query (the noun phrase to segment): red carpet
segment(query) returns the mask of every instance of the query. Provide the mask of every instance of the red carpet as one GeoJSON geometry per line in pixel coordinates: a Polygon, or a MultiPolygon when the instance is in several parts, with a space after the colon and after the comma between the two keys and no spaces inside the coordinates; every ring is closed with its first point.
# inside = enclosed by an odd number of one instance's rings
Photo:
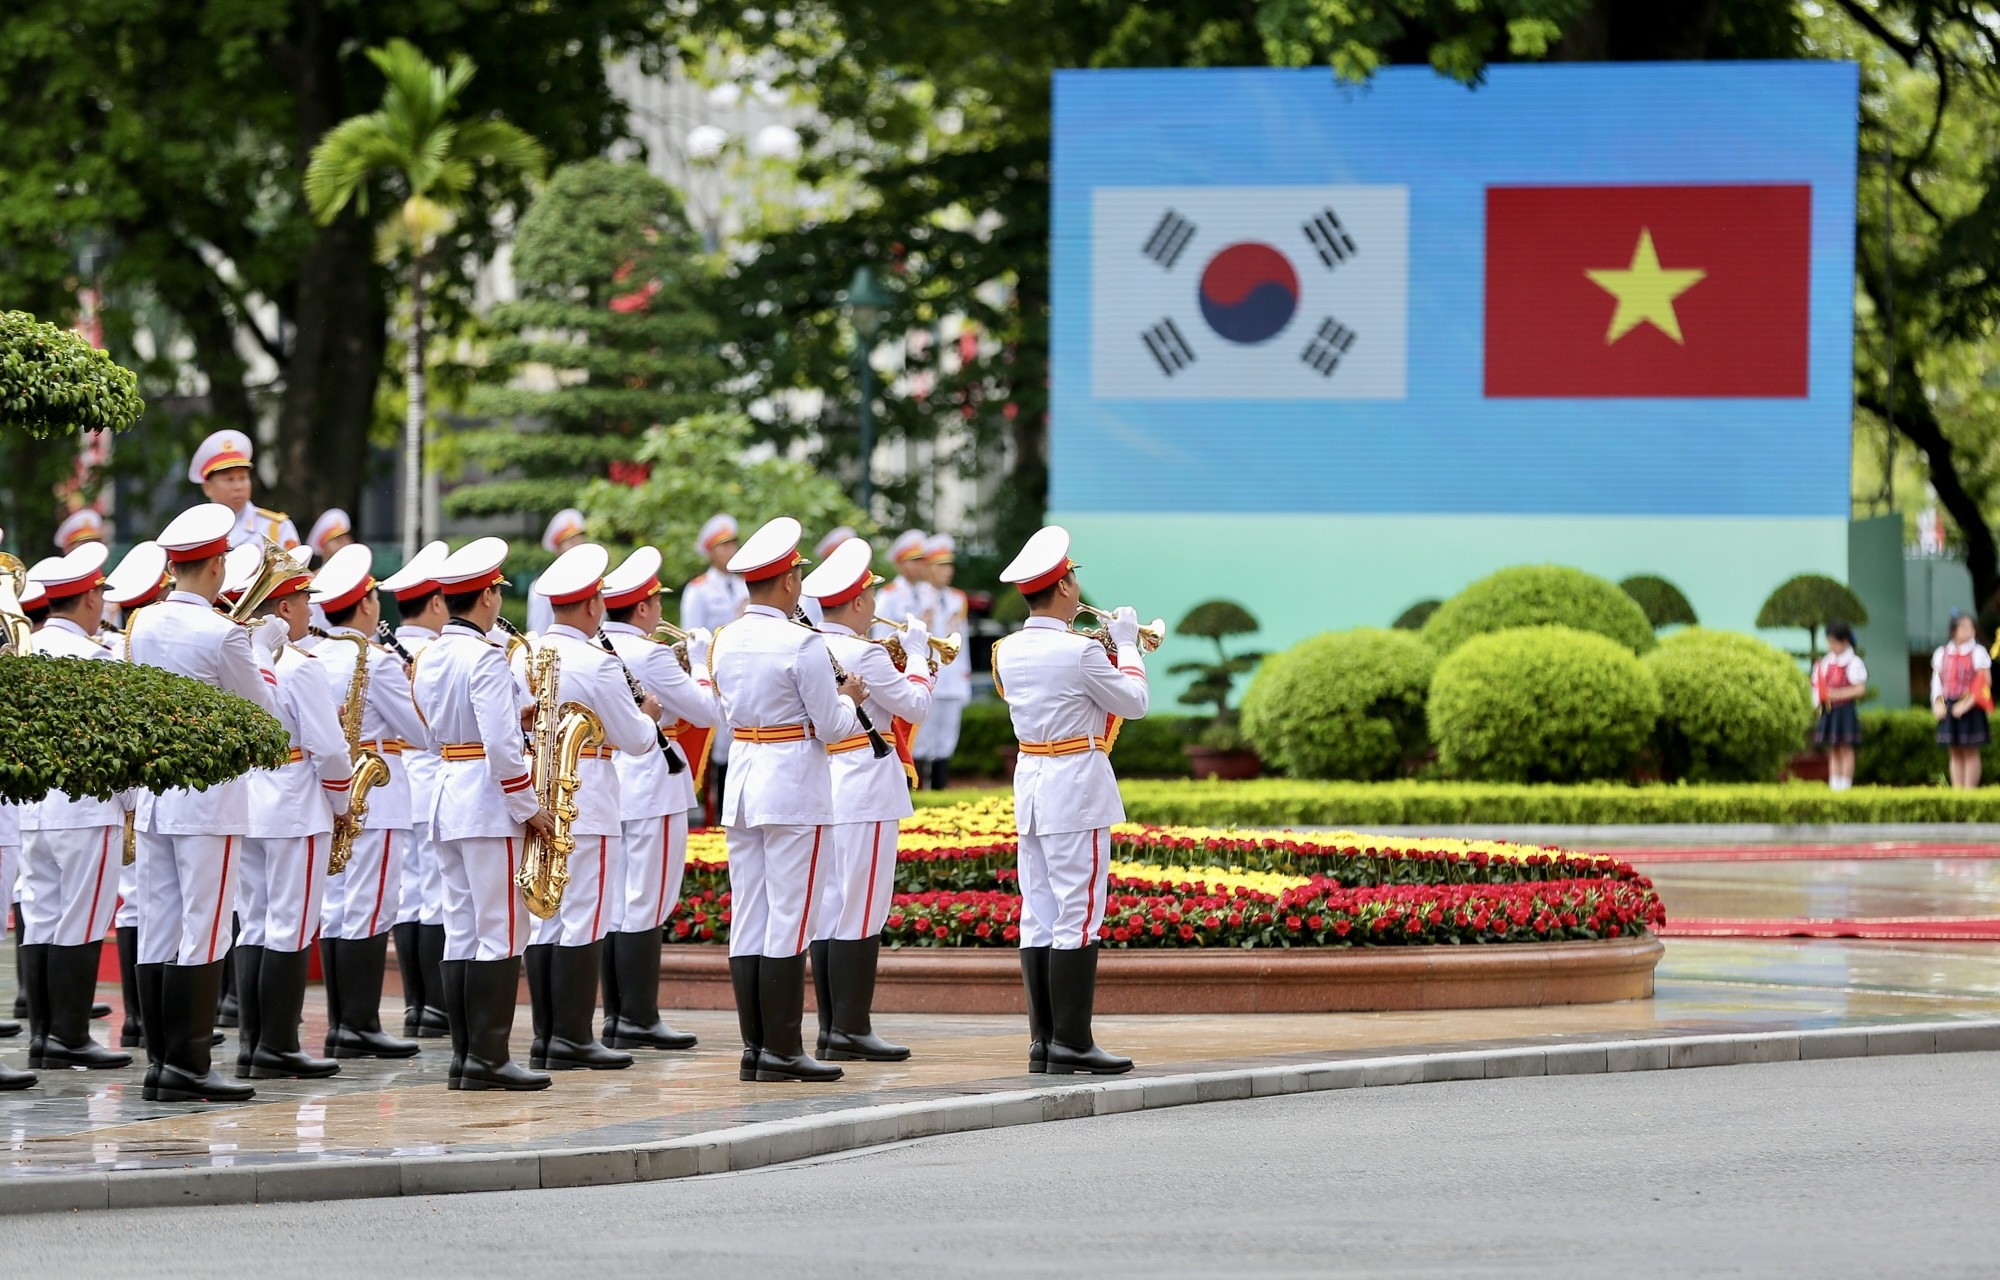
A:
{"type": "Polygon", "coordinates": [[[1600,854],[1636,864],[1723,862],[1838,861],[1903,859],[2000,859],[2000,844],[1972,844],[1879,843],[1852,845],[1812,845],[1806,844],[1699,847],[1622,847],[1591,850],[1600,854]]]}
{"type": "Polygon", "coordinates": [[[2000,918],[1902,917],[1851,919],[1788,919],[1672,918],[1658,931],[1664,937],[1809,938],[1836,938],[1911,941],[2000,941],[2000,918]]]}

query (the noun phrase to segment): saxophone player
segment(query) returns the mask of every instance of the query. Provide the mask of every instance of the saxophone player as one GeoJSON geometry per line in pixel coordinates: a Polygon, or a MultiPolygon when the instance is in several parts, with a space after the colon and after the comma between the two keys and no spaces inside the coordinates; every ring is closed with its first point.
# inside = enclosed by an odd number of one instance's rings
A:
{"type": "MultiPolygon", "coordinates": [[[[321,1078],[338,1073],[338,1063],[302,1052],[298,1028],[308,979],[309,949],[320,914],[331,834],[349,806],[351,766],[346,744],[334,714],[336,691],[321,663],[292,643],[305,636],[309,625],[307,551],[300,547],[286,556],[292,573],[275,584],[255,611],[251,636],[265,674],[276,686],[279,719],[290,736],[289,760],[283,767],[250,774],[250,820],[238,873],[236,906],[242,929],[232,954],[237,972],[239,1030],[236,1075],[240,1078],[321,1078]]],[[[264,567],[263,551],[257,544],[244,544],[229,552],[230,575],[224,594],[249,589],[264,567]]]]}
{"type": "MultiPolygon", "coordinates": [[[[405,1006],[404,1035],[422,1038],[444,1036],[450,1032],[443,999],[441,963],[444,949],[443,886],[429,820],[440,761],[420,733],[402,756],[410,791],[411,832],[399,888],[396,921],[392,929],[405,1006]]],[[[437,639],[448,615],[433,572],[450,553],[446,543],[434,540],[380,586],[396,598],[400,621],[393,634],[397,644],[414,658],[437,639]]]]}
{"type": "Polygon", "coordinates": [[[311,651],[322,663],[341,702],[358,683],[365,692],[358,748],[377,753],[388,766],[388,780],[370,790],[345,872],[328,880],[321,926],[321,959],[327,987],[329,1024],[324,1049],[330,1057],[404,1058],[418,1052],[414,1042],[392,1038],[381,1030],[380,1006],[389,935],[398,915],[403,865],[411,837],[410,787],[403,757],[411,742],[422,742],[425,728],[412,701],[409,678],[400,657],[374,640],[381,617],[370,548],[354,542],[336,551],[313,579],[313,600],[328,617],[328,637],[311,651]]]}
{"type": "Polygon", "coordinates": [[[427,742],[440,758],[438,779],[428,815],[444,885],[446,939],[441,974],[453,1048],[449,1088],[469,1090],[536,1090],[548,1087],[549,1077],[511,1061],[508,1044],[514,1020],[516,991],[530,916],[517,880],[528,829],[546,838],[555,832],[554,818],[538,802],[523,747],[520,694],[503,649],[487,638],[500,613],[507,543],[496,537],[478,538],[443,561],[434,572],[449,616],[439,637],[418,658],[413,684],[415,704],[427,726],[427,742]]]}
{"type": "Polygon", "coordinates": [[[533,592],[549,604],[551,622],[536,644],[537,653],[552,652],[558,661],[557,702],[579,704],[603,725],[603,744],[584,748],[577,765],[576,814],[568,826],[576,845],[568,860],[569,880],[556,914],[534,920],[526,955],[535,1032],[530,1066],[552,1070],[624,1068],[632,1064],[631,1054],[599,1044],[594,1028],[607,922],[618,914],[610,901],[622,894],[622,883],[613,874],[621,863],[624,837],[619,774],[613,756],[660,756],[660,701],[645,692],[636,704],[618,656],[604,652],[593,639],[606,618],[602,586],[609,555],[601,545],[586,543],[567,549],[533,584],[533,592]]]}

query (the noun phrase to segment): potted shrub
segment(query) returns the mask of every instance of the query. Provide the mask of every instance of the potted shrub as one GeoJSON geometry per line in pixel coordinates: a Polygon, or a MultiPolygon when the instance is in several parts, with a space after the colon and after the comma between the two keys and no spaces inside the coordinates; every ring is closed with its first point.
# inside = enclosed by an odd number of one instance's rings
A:
{"type": "Polygon", "coordinates": [[[1215,661],[1182,661],[1168,668],[1171,674],[1190,674],[1195,678],[1178,700],[1186,705],[1214,709],[1186,749],[1193,775],[1198,778],[1243,779],[1257,777],[1262,764],[1241,731],[1236,710],[1229,706],[1236,677],[1253,670],[1264,655],[1260,652],[1229,653],[1224,642],[1231,637],[1258,632],[1260,624],[1244,607],[1231,601],[1214,600],[1195,605],[1176,625],[1175,634],[1212,641],[1216,654],[1215,661]]]}

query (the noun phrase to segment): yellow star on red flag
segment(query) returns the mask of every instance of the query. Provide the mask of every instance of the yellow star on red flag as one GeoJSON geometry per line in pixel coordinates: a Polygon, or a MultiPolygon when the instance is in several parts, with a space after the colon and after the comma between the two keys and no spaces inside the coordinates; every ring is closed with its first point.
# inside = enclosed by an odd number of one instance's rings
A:
{"type": "Polygon", "coordinates": [[[1673,301],[1708,274],[1703,269],[1666,269],[1661,267],[1649,228],[1643,228],[1627,269],[1586,269],[1585,274],[1594,283],[1614,296],[1618,303],[1605,337],[1606,345],[1612,344],[1641,323],[1650,323],[1676,343],[1684,343],[1673,301]]]}

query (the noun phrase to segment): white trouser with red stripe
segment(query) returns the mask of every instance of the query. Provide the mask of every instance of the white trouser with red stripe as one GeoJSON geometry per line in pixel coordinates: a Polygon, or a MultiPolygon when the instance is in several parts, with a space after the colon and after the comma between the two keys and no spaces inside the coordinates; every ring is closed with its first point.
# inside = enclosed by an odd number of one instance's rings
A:
{"type": "Polygon", "coordinates": [[[122,848],[122,827],[101,827],[25,832],[21,856],[23,943],[31,945],[80,946],[104,937],[114,913],[122,848]]]}
{"type": "Polygon", "coordinates": [[[1071,832],[1019,835],[1017,866],[1023,905],[1020,946],[1070,950],[1095,943],[1104,917],[1109,875],[1111,833],[1109,828],[1071,832]]]}
{"type": "Polygon", "coordinates": [[[13,906],[19,874],[19,867],[22,849],[19,845],[0,844],[0,899],[5,899],[0,905],[0,940],[5,940],[13,922],[13,906]]]}
{"type": "Polygon", "coordinates": [[[224,959],[231,945],[236,879],[246,837],[238,835],[168,835],[140,831],[135,839],[139,875],[138,964],[204,965],[224,959]]]}
{"type": "Polygon", "coordinates": [[[324,937],[360,941],[389,931],[396,921],[401,883],[401,871],[410,837],[408,828],[369,828],[357,831],[351,859],[342,874],[327,877],[321,925],[324,937]]]}
{"type": "MultiPolygon", "coordinates": [[[[660,929],[679,901],[684,874],[688,839],[687,813],[677,812],[662,816],[624,821],[623,851],[619,872],[623,885],[615,920],[607,926],[611,932],[641,932],[660,929]]],[[[611,903],[607,899],[607,916],[611,914],[611,903]]]]}
{"type": "Polygon", "coordinates": [[[530,925],[530,944],[539,945],[581,946],[600,940],[608,930],[607,921],[614,910],[603,891],[612,868],[614,849],[622,851],[622,836],[575,835],[575,848],[568,859],[569,879],[557,912],[547,919],[534,918],[530,925]]]}
{"type": "Polygon", "coordinates": [[[331,836],[325,834],[291,837],[245,838],[238,879],[236,909],[241,927],[238,944],[285,952],[298,952],[310,946],[318,929],[327,882],[326,866],[331,836]]]}
{"type": "Polygon", "coordinates": [[[478,837],[436,843],[443,885],[443,924],[446,930],[444,960],[492,961],[520,955],[527,943],[530,914],[514,880],[520,866],[525,841],[520,837],[478,837]]]}
{"type": "Polygon", "coordinates": [[[138,861],[136,854],[131,864],[123,863],[123,835],[122,827],[114,838],[114,845],[117,849],[117,878],[118,901],[114,916],[114,925],[118,928],[136,928],[138,924],[138,861]]]}
{"type": "Polygon", "coordinates": [[[815,927],[815,939],[861,940],[879,934],[886,920],[895,879],[895,863],[899,823],[893,819],[872,822],[840,824],[828,828],[834,855],[832,871],[826,880],[815,927]]]}
{"type": "Polygon", "coordinates": [[[763,825],[727,828],[728,871],[731,894],[730,954],[788,958],[802,953],[814,936],[811,930],[826,879],[831,875],[832,852],[828,826],[763,825]]]}
{"type": "Polygon", "coordinates": [[[439,874],[436,854],[428,821],[418,821],[411,829],[400,871],[400,883],[396,891],[397,910],[395,923],[440,924],[442,919],[442,884],[439,874]]]}

